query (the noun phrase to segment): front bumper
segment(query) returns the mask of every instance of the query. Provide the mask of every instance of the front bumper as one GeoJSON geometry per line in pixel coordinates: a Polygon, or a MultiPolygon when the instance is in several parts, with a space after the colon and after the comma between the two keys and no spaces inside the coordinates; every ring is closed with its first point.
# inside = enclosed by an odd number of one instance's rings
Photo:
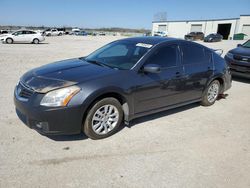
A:
{"type": "Polygon", "coordinates": [[[14,98],[14,102],[16,110],[17,115],[21,121],[25,124],[30,128],[34,129],[40,133],[46,135],[62,135],[79,134],[81,131],[83,113],[82,112],[81,106],[63,107],[45,107],[35,104],[42,98],[41,94],[34,94],[29,100],[25,101],[20,100],[15,91],[14,98]]]}
{"type": "Polygon", "coordinates": [[[238,76],[248,78],[250,78],[250,63],[248,62],[237,61],[237,60],[229,58],[230,57],[225,56],[225,59],[229,66],[233,76],[238,76]]]}

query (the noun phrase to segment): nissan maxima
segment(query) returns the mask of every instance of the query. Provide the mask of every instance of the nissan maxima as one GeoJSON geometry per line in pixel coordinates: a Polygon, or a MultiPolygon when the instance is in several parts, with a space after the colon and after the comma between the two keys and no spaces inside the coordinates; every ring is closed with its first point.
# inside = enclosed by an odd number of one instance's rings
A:
{"type": "Polygon", "coordinates": [[[218,96],[231,87],[231,76],[229,68],[224,59],[219,56],[212,50],[199,44],[174,38],[148,37],[137,37],[118,40],[106,45],[87,56],[78,58],[65,60],[43,66],[29,71],[22,76],[15,89],[14,94],[14,99],[17,115],[28,127],[32,128],[45,135],[58,134],[77,134],[83,132],[89,137],[93,139],[100,139],[105,138],[115,133],[123,123],[128,124],[132,119],[161,111],[170,109],[197,102],[201,102],[202,105],[207,106],[214,104],[218,96]]]}

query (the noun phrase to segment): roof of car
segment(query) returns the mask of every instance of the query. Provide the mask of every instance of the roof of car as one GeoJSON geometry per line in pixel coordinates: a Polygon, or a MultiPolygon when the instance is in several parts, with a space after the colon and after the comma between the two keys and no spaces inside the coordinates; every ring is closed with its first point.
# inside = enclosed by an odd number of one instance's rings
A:
{"type": "Polygon", "coordinates": [[[179,39],[167,37],[148,37],[144,36],[146,37],[135,37],[122,39],[122,40],[127,41],[132,41],[140,43],[145,43],[155,45],[163,42],[174,41],[181,40],[179,39]]]}

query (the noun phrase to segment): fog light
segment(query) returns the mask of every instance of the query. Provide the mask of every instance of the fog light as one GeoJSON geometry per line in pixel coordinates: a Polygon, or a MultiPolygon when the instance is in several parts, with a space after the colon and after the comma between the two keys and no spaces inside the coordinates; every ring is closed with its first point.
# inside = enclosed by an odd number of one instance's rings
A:
{"type": "Polygon", "coordinates": [[[43,130],[48,130],[48,122],[38,122],[37,124],[36,122],[36,127],[43,130]]]}

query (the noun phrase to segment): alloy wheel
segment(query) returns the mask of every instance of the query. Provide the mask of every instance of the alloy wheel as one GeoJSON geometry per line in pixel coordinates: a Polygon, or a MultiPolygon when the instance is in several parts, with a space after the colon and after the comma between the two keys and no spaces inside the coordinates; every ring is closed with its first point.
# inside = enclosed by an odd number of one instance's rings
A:
{"type": "Polygon", "coordinates": [[[209,103],[213,103],[217,98],[219,94],[219,87],[220,87],[218,83],[213,83],[208,89],[207,95],[207,99],[209,103]]]}
{"type": "Polygon", "coordinates": [[[96,110],[92,118],[92,128],[95,133],[99,135],[104,135],[108,133],[114,129],[117,126],[119,118],[119,113],[117,108],[113,105],[109,104],[110,105],[105,105],[96,110]]]}

